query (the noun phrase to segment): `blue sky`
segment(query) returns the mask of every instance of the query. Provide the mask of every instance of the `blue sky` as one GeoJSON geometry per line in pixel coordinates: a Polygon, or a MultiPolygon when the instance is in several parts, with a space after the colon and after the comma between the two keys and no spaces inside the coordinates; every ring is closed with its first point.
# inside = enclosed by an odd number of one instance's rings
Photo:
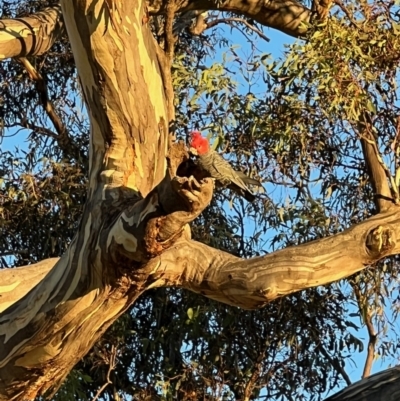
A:
{"type": "MultiPolygon", "coordinates": [[[[353,383],[361,379],[362,374],[367,355],[368,338],[368,334],[365,327],[361,327],[361,323],[359,318],[352,318],[354,322],[361,329],[357,330],[349,328],[349,331],[356,337],[363,341],[365,349],[361,352],[358,350],[353,353],[352,358],[347,361],[345,369],[353,383]]],[[[289,36],[274,29],[266,29],[265,32],[270,39],[269,43],[260,38],[256,44],[257,49],[262,53],[271,53],[274,59],[282,57],[286,45],[294,43],[296,39],[289,36]]],[[[248,56],[250,52],[250,47],[247,39],[235,29],[232,34],[226,29],[227,34],[231,35],[232,41],[240,45],[240,48],[235,48],[235,52],[240,56],[248,56]]],[[[372,370],[372,374],[383,370],[398,363],[390,358],[386,358],[386,360],[375,359],[372,370]]],[[[254,222],[249,221],[247,226],[248,234],[252,233],[254,228],[254,222]]],[[[359,313],[359,309],[349,303],[349,313],[359,313]]],[[[390,316],[391,311],[389,306],[385,312],[390,316]]],[[[246,91],[247,83],[243,82],[243,90],[246,91]]],[[[286,196],[282,193],[274,193],[278,196],[286,196]]],[[[272,236],[267,233],[267,239],[272,236]]]]}
{"type": "MultiPolygon", "coordinates": [[[[267,29],[264,33],[270,38],[270,42],[267,42],[262,39],[259,39],[256,44],[257,47],[261,52],[273,54],[274,59],[283,55],[284,45],[293,43],[294,39],[287,35],[271,29],[267,29]]],[[[354,353],[353,359],[357,367],[350,363],[347,364],[346,369],[352,381],[357,381],[361,376],[366,356],[367,343],[365,340],[365,347],[363,352],[354,353]]],[[[26,141],[26,136],[23,131],[17,134],[17,135],[5,138],[1,144],[1,150],[8,150],[13,151],[17,147],[24,149],[27,147],[26,141]]],[[[235,50],[240,55],[248,56],[250,52],[250,47],[246,38],[235,29],[232,34],[232,41],[241,46],[235,50]]],[[[382,362],[378,361],[374,363],[373,372],[376,372],[382,370],[388,366],[389,362],[382,362]]],[[[361,329],[360,331],[354,333],[357,337],[366,339],[369,338],[365,329],[361,329]]],[[[254,227],[251,226],[252,222],[249,222],[248,228],[250,232],[254,227]]],[[[231,35],[230,30],[229,29],[225,29],[227,35],[231,35]]],[[[359,320],[355,317],[355,323],[360,326],[359,320]]],[[[218,53],[216,59],[221,58],[221,53],[218,53]]],[[[244,82],[243,87],[245,91],[246,84],[244,82]]]]}

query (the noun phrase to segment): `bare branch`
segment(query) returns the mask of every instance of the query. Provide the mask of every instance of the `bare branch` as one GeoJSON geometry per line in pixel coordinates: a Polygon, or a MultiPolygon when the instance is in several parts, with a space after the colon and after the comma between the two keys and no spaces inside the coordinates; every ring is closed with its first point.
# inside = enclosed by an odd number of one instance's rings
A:
{"type": "Polygon", "coordinates": [[[352,14],[350,12],[345,6],[341,0],[334,0],[335,4],[339,6],[341,10],[345,13],[347,17],[353,26],[358,29],[359,27],[357,23],[354,19],[352,14]]]}
{"type": "Polygon", "coordinates": [[[102,386],[97,392],[95,396],[92,400],[93,401],[97,401],[97,400],[109,384],[113,384],[110,378],[111,372],[115,369],[116,365],[117,348],[113,345],[112,344],[109,359],[109,366],[106,378],[106,381],[102,386]]]}
{"type": "Polygon", "coordinates": [[[212,20],[208,22],[209,21],[205,21],[201,14],[197,18],[196,24],[189,29],[191,33],[197,35],[201,34],[205,30],[211,28],[221,23],[224,23],[232,26],[230,22],[236,22],[240,23],[244,25],[254,32],[258,34],[261,38],[268,42],[271,40],[261,31],[253,25],[246,20],[242,18],[236,17],[232,17],[212,20]]]}
{"type": "Polygon", "coordinates": [[[174,34],[173,26],[174,18],[176,10],[176,6],[174,0],[166,0],[166,11],[164,28],[165,44],[164,50],[165,54],[165,65],[163,66],[165,70],[163,74],[163,81],[165,89],[165,92],[167,99],[169,126],[169,128],[171,124],[175,119],[174,92],[171,71],[174,55],[174,50],[175,46],[176,38],[174,34]]]}
{"type": "Polygon", "coordinates": [[[19,125],[25,128],[27,128],[37,133],[45,135],[56,140],[58,139],[58,135],[54,132],[51,130],[47,128],[42,126],[38,126],[34,124],[29,122],[24,118],[19,121],[19,125]]]}
{"type": "Polygon", "coordinates": [[[400,208],[394,207],[391,211],[371,218],[339,234],[295,247],[291,247],[260,257],[244,260],[193,241],[179,240],[173,248],[169,249],[148,263],[153,264],[152,287],[171,285],[180,286],[218,301],[246,309],[256,309],[275,299],[290,294],[299,290],[329,283],[348,276],[359,271],[383,257],[399,253],[400,243],[395,239],[400,237],[400,228],[398,224],[400,217],[400,208]]]}
{"type": "Polygon", "coordinates": [[[22,127],[30,130],[41,135],[44,135],[48,137],[52,138],[56,140],[59,138],[57,133],[48,128],[43,126],[39,126],[35,124],[31,123],[27,120],[26,115],[25,117],[24,115],[20,117],[20,120],[12,124],[9,124],[8,127],[11,128],[16,127],[20,128],[16,132],[11,135],[4,135],[4,137],[10,137],[14,136],[21,131],[21,128],[19,127],[22,127]]]}
{"type": "Polygon", "coordinates": [[[60,258],[52,258],[50,259],[46,259],[36,264],[15,268],[4,269],[0,270],[1,279],[0,292],[0,313],[2,312],[20,299],[39,283],[55,265],[60,258]]]}
{"type": "MultiPolygon", "coordinates": [[[[254,20],[265,26],[277,29],[292,36],[299,37],[303,36],[307,30],[307,23],[311,21],[312,11],[300,3],[294,0],[273,0],[269,1],[257,0],[249,0],[245,2],[238,0],[228,0],[219,5],[215,2],[211,0],[196,0],[192,1],[184,0],[179,3],[179,7],[175,12],[183,12],[197,10],[211,10],[226,11],[241,14],[254,20]]],[[[166,9],[165,2],[158,0],[154,0],[149,3],[149,10],[150,14],[166,14],[166,9]]]]}
{"type": "Polygon", "coordinates": [[[363,371],[362,378],[365,378],[371,375],[371,371],[375,355],[375,347],[377,342],[378,336],[373,325],[372,319],[372,315],[368,303],[368,301],[363,295],[358,284],[352,282],[352,287],[354,291],[358,305],[360,311],[362,315],[367,328],[369,339],[368,343],[367,356],[364,367],[363,371]]]}
{"type": "Polygon", "coordinates": [[[324,356],[330,362],[332,366],[343,378],[349,387],[352,383],[347,373],[344,368],[339,361],[331,357],[331,356],[325,348],[321,344],[317,347],[324,356]]]}
{"type": "MultiPolygon", "coordinates": [[[[364,112],[363,121],[358,124],[358,128],[361,138],[362,148],[368,171],[371,184],[374,191],[375,201],[376,207],[378,212],[384,211],[390,208],[393,204],[398,202],[396,194],[392,194],[388,181],[393,181],[391,174],[382,159],[377,144],[376,139],[372,131],[372,124],[369,114],[364,112]]],[[[397,187],[392,189],[396,191],[397,187]]]]}
{"type": "Polygon", "coordinates": [[[176,39],[174,35],[173,28],[174,17],[176,10],[176,6],[173,0],[167,0],[166,5],[165,25],[164,29],[165,43],[165,47],[164,49],[167,57],[171,64],[174,54],[174,50],[176,39]]]}
{"type": "Polygon", "coordinates": [[[99,192],[114,188],[121,188],[120,194],[116,191],[114,195],[122,194],[127,187],[144,197],[164,178],[166,169],[166,160],[165,155],[168,142],[168,112],[159,63],[156,62],[156,49],[151,31],[145,20],[147,13],[146,7],[142,2],[133,8],[130,2],[106,2],[112,9],[101,3],[97,4],[105,15],[93,27],[84,2],[68,0],[61,0],[63,14],[80,78],[82,91],[91,121],[89,158],[91,187],[96,186],[92,193],[101,199],[103,195],[99,192]],[[140,40],[132,40],[132,28],[140,40]],[[89,36],[87,29],[92,30],[89,36]],[[126,64],[123,60],[130,60],[126,64]]]}
{"type": "Polygon", "coordinates": [[[65,153],[70,154],[72,153],[77,155],[81,155],[82,158],[85,158],[82,150],[77,148],[71,139],[60,117],[58,116],[48,95],[48,90],[46,81],[42,76],[32,65],[27,58],[23,57],[17,60],[24,66],[30,78],[30,79],[34,81],[39,96],[40,102],[50,120],[53,124],[57,132],[57,134],[45,127],[39,127],[30,123],[25,119],[21,120],[21,125],[27,128],[34,130],[35,132],[44,134],[55,139],[60,147],[65,153]]]}
{"type": "Polygon", "coordinates": [[[66,141],[67,137],[66,129],[64,125],[59,117],[55,111],[52,103],[49,99],[47,85],[45,80],[42,76],[32,65],[27,58],[23,57],[18,59],[18,60],[25,68],[30,78],[35,82],[36,88],[38,92],[41,103],[49,118],[52,122],[57,132],[60,141],[66,141]]]}
{"type": "Polygon", "coordinates": [[[9,256],[19,254],[25,254],[29,253],[29,250],[25,248],[25,249],[16,250],[10,251],[5,251],[0,254],[0,256],[9,256]]]}
{"type": "Polygon", "coordinates": [[[14,19],[8,19],[0,20],[0,60],[12,57],[23,57],[35,55],[40,55],[46,53],[51,47],[65,32],[60,5],[56,5],[46,8],[42,11],[30,16],[14,19]]]}

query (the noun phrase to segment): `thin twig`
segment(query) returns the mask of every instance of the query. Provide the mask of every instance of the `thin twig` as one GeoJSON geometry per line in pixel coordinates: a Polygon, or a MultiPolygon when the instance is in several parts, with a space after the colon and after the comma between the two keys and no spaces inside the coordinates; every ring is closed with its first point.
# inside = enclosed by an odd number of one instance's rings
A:
{"type": "Polygon", "coordinates": [[[268,42],[270,42],[270,40],[264,33],[244,19],[242,18],[235,17],[231,17],[229,18],[218,19],[208,22],[207,23],[206,21],[204,30],[211,28],[215,26],[220,23],[224,23],[230,25],[231,25],[230,22],[236,22],[244,24],[247,27],[251,30],[256,33],[263,39],[268,42]]]}
{"type": "MultiPolygon", "coordinates": [[[[67,130],[61,119],[57,114],[50,99],[49,100],[47,85],[45,80],[42,76],[25,57],[23,57],[18,59],[18,60],[25,68],[29,76],[35,83],[36,88],[38,92],[40,101],[49,118],[52,122],[58,135],[55,136],[52,131],[42,128],[39,131],[56,139],[60,147],[65,153],[70,154],[79,155],[84,160],[86,157],[82,149],[78,148],[73,142],[68,134],[67,130]]],[[[34,125],[24,122],[25,127],[29,128],[34,125]]]]}
{"type": "Polygon", "coordinates": [[[35,125],[35,124],[30,123],[24,118],[20,120],[19,125],[25,128],[27,128],[31,130],[55,139],[58,139],[58,135],[56,133],[49,129],[45,127],[35,125]]]}
{"type": "Polygon", "coordinates": [[[318,348],[321,353],[330,363],[335,370],[340,374],[341,374],[347,385],[350,386],[352,383],[347,373],[341,365],[338,360],[333,359],[327,351],[322,345],[323,344],[319,344],[318,348]]]}
{"type": "Polygon", "coordinates": [[[351,23],[352,25],[358,29],[359,27],[357,23],[353,18],[352,14],[350,12],[346,7],[341,0],[334,0],[334,3],[339,6],[340,9],[344,12],[351,23]]]}
{"type": "Polygon", "coordinates": [[[65,141],[66,133],[66,129],[64,125],[59,117],[55,111],[52,103],[49,99],[47,85],[44,78],[42,76],[32,65],[26,58],[21,58],[17,60],[23,65],[27,72],[30,78],[35,82],[36,88],[39,94],[40,101],[48,116],[52,122],[60,138],[65,141]]]}
{"type": "Polygon", "coordinates": [[[27,254],[29,252],[28,249],[21,249],[23,250],[7,251],[0,253],[0,256],[9,256],[17,254],[27,254]]]}
{"type": "MultiPolygon", "coordinates": [[[[369,337],[367,355],[363,371],[362,378],[366,378],[366,377],[370,376],[373,362],[375,354],[375,347],[377,342],[378,336],[373,325],[371,313],[366,309],[365,316],[365,322],[367,329],[369,337]]],[[[368,302],[364,301],[359,286],[355,284],[352,285],[355,294],[358,305],[360,310],[365,309],[365,304],[368,308],[368,302]]]]}
{"type": "Polygon", "coordinates": [[[92,401],[96,401],[100,396],[101,394],[109,384],[112,384],[110,377],[111,372],[115,369],[116,365],[117,348],[113,345],[112,345],[110,354],[109,363],[109,368],[107,374],[106,381],[103,385],[97,392],[95,396],[92,400],[92,401]]]}

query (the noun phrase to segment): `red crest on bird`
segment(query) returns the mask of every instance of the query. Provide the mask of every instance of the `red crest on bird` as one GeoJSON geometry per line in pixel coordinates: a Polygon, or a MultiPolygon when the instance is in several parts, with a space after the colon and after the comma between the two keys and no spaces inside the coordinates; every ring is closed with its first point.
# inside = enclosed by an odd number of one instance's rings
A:
{"type": "Polygon", "coordinates": [[[193,131],[190,135],[190,147],[194,149],[198,155],[202,155],[208,152],[209,150],[209,143],[207,139],[203,137],[199,131],[193,131]]]}

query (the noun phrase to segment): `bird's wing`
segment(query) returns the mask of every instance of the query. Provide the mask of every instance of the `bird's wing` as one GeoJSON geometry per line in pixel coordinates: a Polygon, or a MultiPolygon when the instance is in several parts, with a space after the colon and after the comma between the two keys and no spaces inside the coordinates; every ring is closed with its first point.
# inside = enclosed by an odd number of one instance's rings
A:
{"type": "Polygon", "coordinates": [[[241,171],[236,171],[237,175],[248,185],[252,185],[256,186],[261,187],[262,185],[259,181],[255,179],[250,177],[241,171]]]}
{"type": "MultiPolygon", "coordinates": [[[[227,180],[236,185],[246,191],[250,191],[246,184],[237,171],[235,171],[228,161],[223,158],[223,157],[216,153],[213,159],[213,167],[221,178],[219,178],[222,182],[227,180]]],[[[223,184],[225,185],[229,185],[229,182],[223,184]]]]}

